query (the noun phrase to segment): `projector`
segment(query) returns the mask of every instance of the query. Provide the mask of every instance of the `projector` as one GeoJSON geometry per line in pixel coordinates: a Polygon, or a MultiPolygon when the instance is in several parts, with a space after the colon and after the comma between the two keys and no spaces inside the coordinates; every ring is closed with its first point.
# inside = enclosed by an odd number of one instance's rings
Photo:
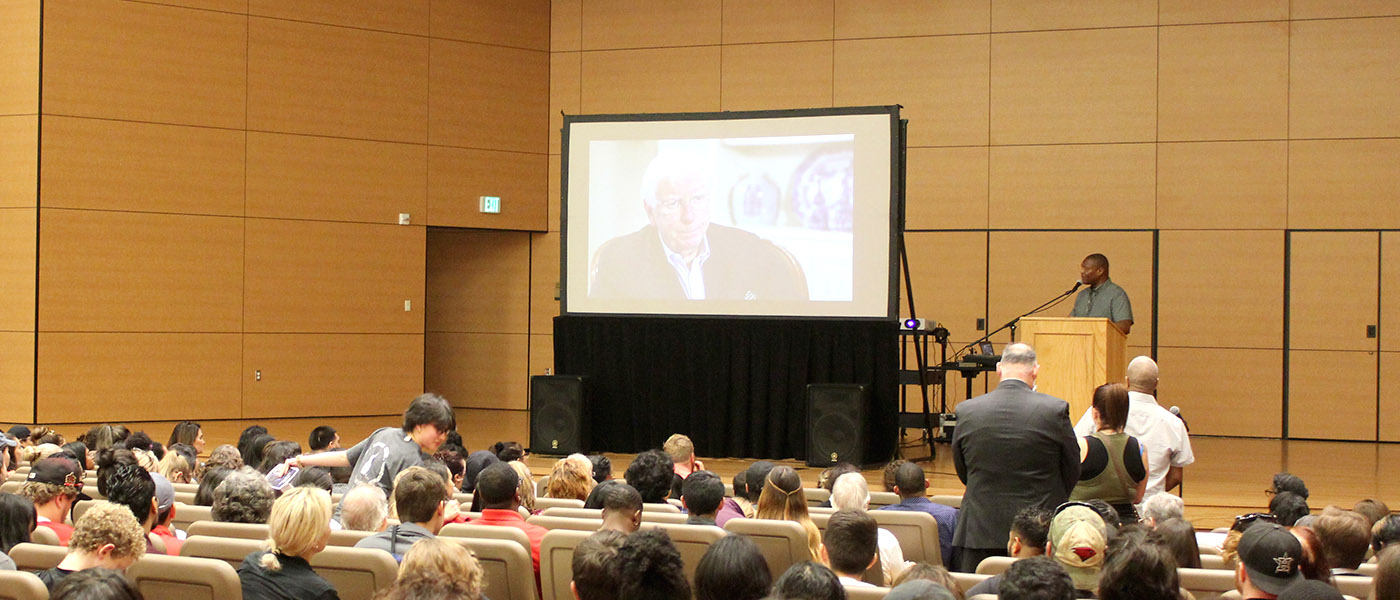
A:
{"type": "Polygon", "coordinates": [[[914,331],[930,331],[940,326],[934,319],[910,318],[902,321],[902,329],[914,331]]]}

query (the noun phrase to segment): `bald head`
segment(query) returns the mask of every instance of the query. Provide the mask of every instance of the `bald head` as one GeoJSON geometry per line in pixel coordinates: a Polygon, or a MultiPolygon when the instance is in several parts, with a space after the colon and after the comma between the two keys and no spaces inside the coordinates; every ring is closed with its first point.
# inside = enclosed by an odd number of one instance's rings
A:
{"type": "Polygon", "coordinates": [[[997,372],[1002,379],[1015,379],[1020,380],[1032,386],[1039,368],[1035,351],[1031,346],[1023,343],[1014,343],[1004,347],[1001,359],[997,366],[997,372]]]}
{"type": "Polygon", "coordinates": [[[373,483],[364,483],[352,488],[343,497],[341,503],[341,523],[343,528],[347,530],[372,531],[383,531],[387,525],[388,511],[387,499],[383,490],[373,483]]]}
{"type": "Polygon", "coordinates": [[[1158,365],[1148,356],[1138,356],[1128,364],[1126,376],[1130,391],[1145,393],[1151,393],[1156,390],[1158,383],[1158,365]]]}

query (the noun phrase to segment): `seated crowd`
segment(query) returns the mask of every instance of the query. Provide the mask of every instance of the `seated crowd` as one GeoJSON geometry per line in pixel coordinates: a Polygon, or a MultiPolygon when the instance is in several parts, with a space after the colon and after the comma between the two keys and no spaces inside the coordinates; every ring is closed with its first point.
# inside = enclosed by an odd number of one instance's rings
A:
{"type": "MultiPolygon", "coordinates": [[[[693,441],[680,433],[632,460],[618,480],[607,457],[572,455],[554,462],[545,481],[536,482],[519,443],[505,442],[472,453],[463,447],[451,406],[429,393],[410,402],[400,426],[381,428],[347,449],[334,429],[319,426],[310,433],[306,453],[298,442],[277,439],[260,426],[248,427],[235,445],[219,445],[204,454],[205,436],[197,423],[181,422],[164,445],[118,424],[94,427],[72,444],[50,428],[11,428],[0,454],[0,476],[28,462],[19,494],[0,494],[0,570],[16,568],[8,553],[18,544],[38,540],[38,528],[68,550],[56,567],[36,573],[56,599],[137,597],[120,573],[147,554],[179,555],[187,535],[175,526],[184,504],[176,501],[178,485],[216,521],[266,524],[268,540],[236,568],[244,599],[339,598],[338,591],[313,566],[336,530],[367,532],[354,546],[388,553],[400,565],[397,580],[376,596],[385,599],[479,598],[489,583],[470,549],[439,536],[450,523],[513,528],[525,533],[538,585],[542,543],[549,530],[530,521],[543,497],[597,510],[596,532],[577,544],[570,563],[573,596],[579,600],[694,598],[710,600],[840,599],[856,588],[887,587],[884,598],[962,600],[985,594],[1009,600],[1087,598],[1153,600],[1188,598],[1179,570],[1202,567],[1201,549],[1179,496],[1159,492],[1145,497],[1146,457],[1137,476],[1119,468],[1116,475],[1136,478],[1114,501],[1079,493],[1059,507],[1023,506],[1010,525],[1004,554],[1016,560],[997,575],[962,581],[942,565],[907,561],[900,539],[880,524],[890,511],[927,513],[936,524],[938,550],[949,565],[959,549],[952,543],[960,510],[929,499],[927,473],[916,463],[895,460],[885,468],[882,487],[899,501],[872,509],[870,486],[857,467],[842,464],[825,471],[818,484],[831,493],[820,514],[809,507],[808,489],[795,468],[760,460],[734,475],[730,495],[722,479],[696,459],[693,441]],[[686,526],[721,527],[745,519],[790,521],[799,525],[805,547],[795,564],[775,575],[756,541],[739,533],[720,537],[690,566],[664,528],[644,527],[643,511],[679,506],[686,526]],[[96,501],[85,492],[85,478],[96,477],[96,501]]],[[[1314,515],[1302,479],[1283,473],[1273,479],[1269,512],[1240,515],[1220,544],[1220,560],[1232,570],[1239,598],[1341,598],[1332,582],[1360,575],[1368,559],[1375,564],[1375,598],[1400,598],[1400,519],[1378,500],[1363,500],[1350,510],[1330,506],[1314,515]]],[[[1126,392],[1111,389],[1095,399],[1094,422],[1101,432],[1123,432],[1126,392]]],[[[1123,447],[1108,434],[1098,449],[1123,447]]],[[[1082,443],[1081,459],[1095,451],[1082,443]]]]}

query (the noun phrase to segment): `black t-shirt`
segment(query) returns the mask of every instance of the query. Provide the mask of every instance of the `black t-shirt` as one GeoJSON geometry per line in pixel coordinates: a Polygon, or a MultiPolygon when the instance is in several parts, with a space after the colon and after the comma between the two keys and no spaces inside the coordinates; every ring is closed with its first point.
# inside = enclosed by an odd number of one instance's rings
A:
{"type": "Polygon", "coordinates": [[[266,552],[260,551],[249,554],[237,570],[241,584],[244,600],[339,600],[337,591],[329,582],[314,572],[307,561],[302,558],[276,554],[282,568],[276,571],[270,571],[261,565],[261,560],[266,552]]]}
{"type": "MultiPolygon", "coordinates": [[[[1101,474],[1109,465],[1107,450],[1103,442],[1092,436],[1085,436],[1088,448],[1086,457],[1081,466],[1080,481],[1086,481],[1101,474]]],[[[1123,464],[1128,475],[1136,482],[1142,481],[1146,476],[1141,457],[1141,450],[1136,438],[1129,436],[1124,448],[1123,464]]]]}
{"type": "Polygon", "coordinates": [[[36,574],[40,580],[44,582],[50,592],[65,578],[75,572],[70,570],[62,569],[56,567],[46,570],[37,572],[36,574]]]}

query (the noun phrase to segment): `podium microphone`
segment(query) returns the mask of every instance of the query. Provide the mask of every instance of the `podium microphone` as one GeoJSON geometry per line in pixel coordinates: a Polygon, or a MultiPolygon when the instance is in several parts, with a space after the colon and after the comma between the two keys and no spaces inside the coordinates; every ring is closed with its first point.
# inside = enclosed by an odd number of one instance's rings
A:
{"type": "Polygon", "coordinates": [[[1066,294],[1072,293],[1076,291],[1085,284],[1081,281],[1076,281],[1073,286],[1066,294]]]}

